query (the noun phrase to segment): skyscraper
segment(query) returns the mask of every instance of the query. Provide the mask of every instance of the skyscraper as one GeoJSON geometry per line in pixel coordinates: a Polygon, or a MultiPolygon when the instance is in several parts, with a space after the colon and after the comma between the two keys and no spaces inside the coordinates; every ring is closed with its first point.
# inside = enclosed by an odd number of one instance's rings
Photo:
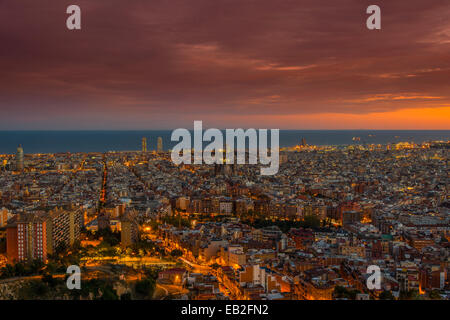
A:
{"type": "Polygon", "coordinates": [[[144,136],[142,139],[142,152],[146,152],[147,150],[147,140],[144,136]]]}
{"type": "Polygon", "coordinates": [[[307,146],[306,139],[304,138],[302,138],[301,143],[302,146],[307,146]]]}
{"type": "Polygon", "coordinates": [[[163,152],[163,142],[162,137],[158,137],[157,144],[157,152],[163,152]]]}
{"type": "Polygon", "coordinates": [[[18,149],[17,147],[16,160],[16,170],[19,171],[23,171],[24,167],[24,154],[23,149],[21,145],[19,145],[18,149]]]}

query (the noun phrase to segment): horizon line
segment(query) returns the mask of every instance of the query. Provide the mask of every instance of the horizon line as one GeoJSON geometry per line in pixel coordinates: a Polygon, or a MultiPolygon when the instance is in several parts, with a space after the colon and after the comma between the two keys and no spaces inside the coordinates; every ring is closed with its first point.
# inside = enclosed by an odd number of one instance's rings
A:
{"type": "MultiPolygon", "coordinates": [[[[14,129],[0,130],[0,132],[37,132],[35,131],[44,132],[100,132],[117,131],[128,132],[151,131],[173,131],[179,128],[174,128],[172,129],[14,129]]],[[[449,129],[367,129],[363,128],[351,129],[291,129],[269,128],[240,127],[235,128],[216,128],[220,130],[234,129],[232,130],[241,129],[251,129],[260,130],[265,129],[269,130],[292,131],[450,131],[450,127],[449,129]]],[[[215,127],[207,127],[202,129],[204,131],[215,127]]],[[[195,130],[192,128],[183,128],[191,131],[195,130]]]]}

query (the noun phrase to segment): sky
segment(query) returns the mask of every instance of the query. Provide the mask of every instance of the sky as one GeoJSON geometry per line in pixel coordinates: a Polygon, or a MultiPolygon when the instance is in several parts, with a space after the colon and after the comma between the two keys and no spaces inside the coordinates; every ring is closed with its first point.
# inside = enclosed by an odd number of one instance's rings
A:
{"type": "Polygon", "coordinates": [[[450,1],[446,0],[216,0],[24,0],[18,1],[0,0],[0,130],[130,130],[192,128],[194,120],[202,120],[204,127],[228,128],[337,129],[450,129],[450,1]],[[66,29],[66,8],[72,4],[80,5],[82,29],[73,31],[66,29]],[[373,3],[381,7],[381,30],[367,30],[366,25],[366,8],[373,3]]]}

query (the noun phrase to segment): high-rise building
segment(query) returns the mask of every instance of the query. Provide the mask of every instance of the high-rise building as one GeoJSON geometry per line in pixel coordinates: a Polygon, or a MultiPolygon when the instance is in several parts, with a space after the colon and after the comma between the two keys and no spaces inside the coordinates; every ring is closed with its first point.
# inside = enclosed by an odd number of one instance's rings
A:
{"type": "Polygon", "coordinates": [[[16,170],[19,171],[23,171],[24,167],[24,153],[23,149],[21,145],[19,145],[18,149],[17,147],[16,160],[16,170]]]}
{"type": "Polygon", "coordinates": [[[67,248],[73,245],[75,241],[79,239],[83,221],[83,215],[81,210],[75,209],[66,210],[64,209],[56,208],[47,212],[43,211],[32,212],[16,215],[7,227],[7,255],[10,262],[36,259],[45,261],[48,254],[53,254],[57,248],[67,248]]]}
{"type": "Polygon", "coordinates": [[[157,144],[157,152],[163,152],[163,142],[162,137],[158,137],[157,144]]]}
{"type": "Polygon", "coordinates": [[[147,138],[143,137],[142,140],[142,152],[147,152],[147,138]]]}
{"type": "Polygon", "coordinates": [[[138,225],[136,221],[136,214],[138,214],[134,211],[128,211],[122,216],[121,221],[121,244],[124,248],[130,246],[138,240],[139,236],[138,225]]]}
{"type": "Polygon", "coordinates": [[[47,235],[46,228],[47,228],[45,215],[37,214],[24,214],[22,215],[18,215],[16,221],[7,226],[7,254],[9,262],[29,260],[27,261],[36,260],[41,260],[45,261],[47,258],[47,235]]]}
{"type": "Polygon", "coordinates": [[[302,146],[307,146],[306,139],[304,138],[302,138],[301,143],[302,146]]]}
{"type": "Polygon", "coordinates": [[[81,230],[83,223],[83,214],[81,210],[77,209],[71,209],[67,210],[60,208],[56,208],[48,212],[47,221],[47,253],[52,254],[57,248],[67,248],[73,245],[75,241],[79,239],[81,230]]]}
{"type": "Polygon", "coordinates": [[[18,237],[17,232],[18,228],[16,223],[12,223],[7,226],[6,231],[6,235],[7,255],[7,259],[9,264],[12,264],[19,260],[18,257],[18,237]]]}

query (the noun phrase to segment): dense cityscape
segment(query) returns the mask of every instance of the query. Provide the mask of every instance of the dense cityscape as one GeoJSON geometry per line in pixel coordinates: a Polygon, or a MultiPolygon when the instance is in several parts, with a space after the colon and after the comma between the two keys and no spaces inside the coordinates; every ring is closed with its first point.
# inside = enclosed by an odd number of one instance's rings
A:
{"type": "Polygon", "coordinates": [[[147,150],[147,139],[143,138],[141,151],[97,153],[26,154],[20,145],[16,154],[0,155],[0,299],[98,299],[289,300],[450,299],[449,269],[450,237],[448,154],[450,142],[402,143],[383,145],[309,146],[304,138],[296,147],[282,149],[280,153],[280,170],[276,176],[260,176],[258,165],[173,165],[169,152],[163,150],[163,139],[158,139],[157,150],[147,150]],[[66,268],[71,265],[81,266],[82,285],[80,290],[68,290],[66,268]],[[368,265],[378,265],[382,273],[381,289],[367,289],[368,265]]]}

